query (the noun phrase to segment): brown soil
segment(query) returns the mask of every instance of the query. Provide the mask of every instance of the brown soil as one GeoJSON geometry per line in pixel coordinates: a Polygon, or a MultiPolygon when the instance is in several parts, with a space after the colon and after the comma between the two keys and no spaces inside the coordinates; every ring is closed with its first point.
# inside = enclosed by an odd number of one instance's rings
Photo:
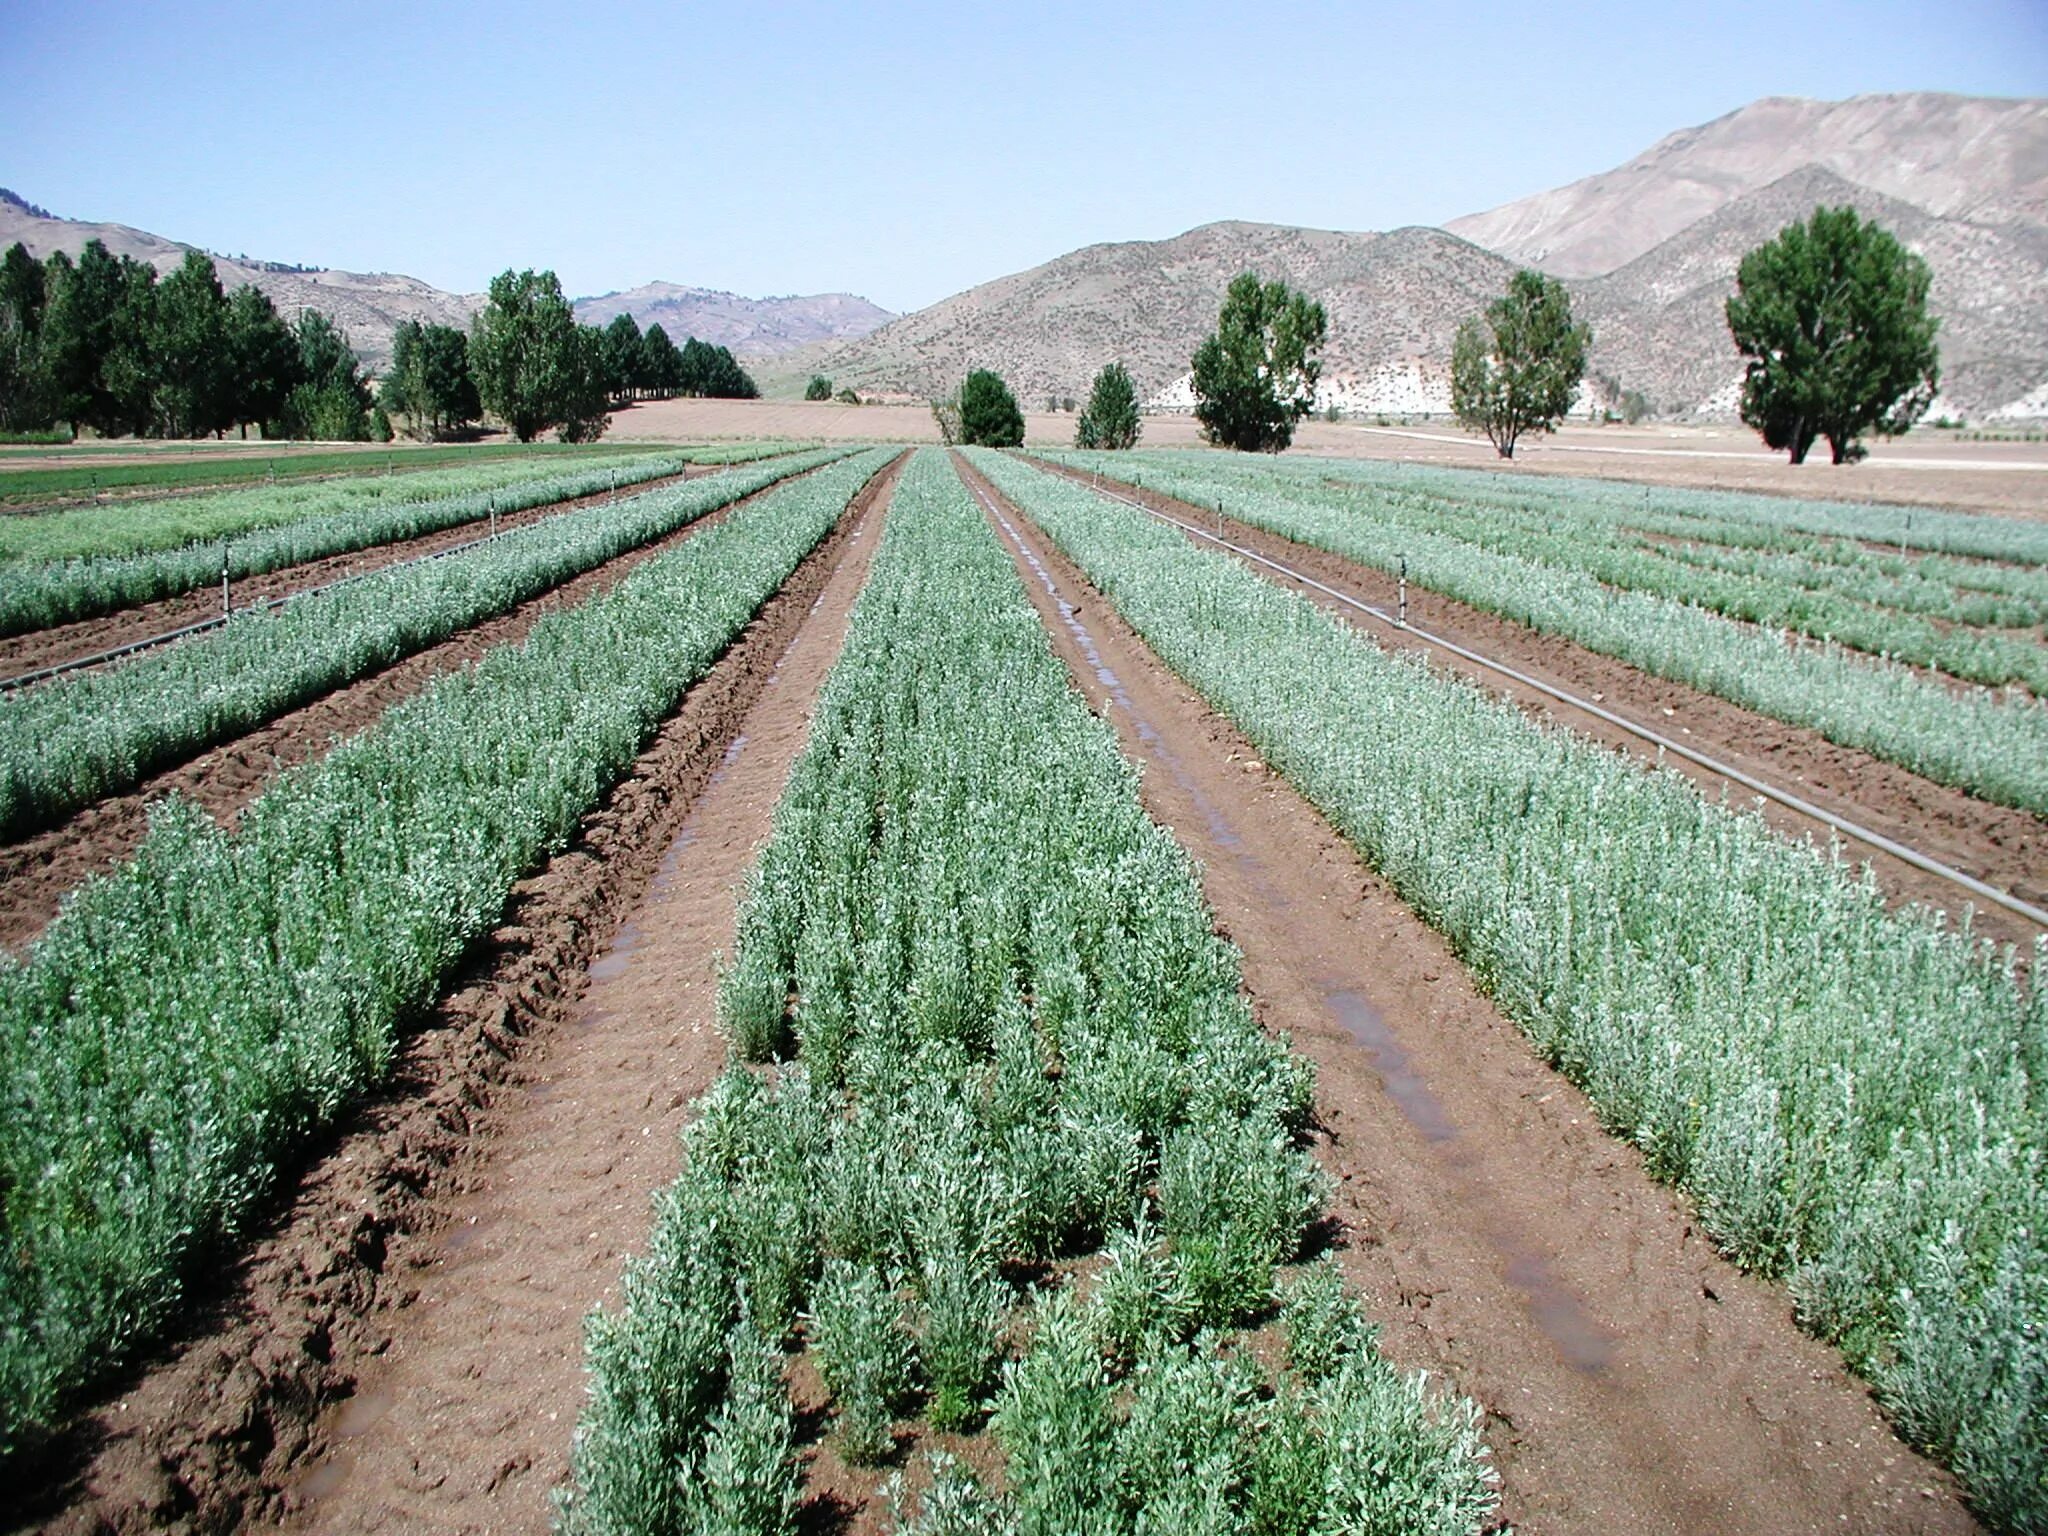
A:
{"type": "MultiPolygon", "coordinates": [[[[220,615],[222,593],[217,582],[197,590],[106,615],[0,639],[0,675],[11,677],[149,638],[220,615]]],[[[424,535],[319,559],[232,582],[229,595],[236,609],[409,559],[427,556],[475,539],[488,532],[488,517],[424,535]]],[[[609,491],[502,514],[498,520],[499,531],[509,531],[558,514],[610,500],[609,491]]],[[[621,495],[654,490],[715,470],[691,466],[682,473],[622,489],[621,495]]]]}
{"type": "Polygon", "coordinates": [[[1029,523],[1004,507],[1033,563],[1021,571],[1078,686],[1145,770],[1145,803],[1203,865],[1206,896],[1243,954],[1246,985],[1267,1027],[1286,1032],[1319,1069],[1317,1155],[1338,1182],[1339,1259],[1385,1329],[1383,1347],[1401,1366],[1427,1368],[1479,1400],[1503,1483],[1503,1516],[1522,1532],[1960,1532],[1975,1529],[1947,1475],[1903,1447],[1834,1352],[1798,1332],[1783,1291],[1748,1278],[1717,1257],[1681,1200],[1649,1179],[1633,1149],[1604,1135],[1586,1099],[1538,1060],[1447,949],[1235,731],[1179,682],[1029,523]]]}
{"type": "Polygon", "coordinates": [[[24,1522],[54,1532],[220,1529],[286,1517],[353,1530],[374,1526],[543,1529],[581,1399],[581,1318],[615,1280],[621,1255],[647,1232],[649,1197],[673,1171],[680,1107],[714,1072],[723,1050],[710,1034],[714,947],[731,932],[731,887],[765,830],[780,781],[859,584],[894,472],[884,472],[686,699],[567,849],[516,888],[501,926],[482,942],[431,1017],[403,1044],[389,1084],[351,1119],[212,1296],[196,1304],[188,1337],[88,1415],[39,1478],[42,1508],[24,1522]],[[748,774],[719,775],[745,746],[748,774]]]}
{"type": "MultiPolygon", "coordinates": [[[[1734,767],[2035,904],[2048,904],[2048,823],[2026,812],[1991,804],[1805,730],[1761,716],[1711,694],[1651,676],[1629,665],[1409,584],[1409,622],[1723,760],[1734,767]]],[[[1512,699],[1534,717],[1551,719],[1618,751],[1652,761],[1657,751],[1625,731],[1426,646],[1409,633],[1377,622],[1310,588],[1301,593],[1366,632],[1385,650],[1421,650],[1445,667],[1512,699]]],[[[1224,537],[1367,603],[1395,611],[1398,583],[1375,570],[1225,517],[1224,537]]],[[[1844,843],[1847,858],[1869,862],[1891,896],[1960,914],[1971,899],[1954,885],[1858,843],[1844,843]]],[[[1979,906],[1973,927],[1983,937],[2027,946],[2038,930],[2016,914],[1988,904],[1979,906]]],[[[1707,794],[1748,806],[1761,798],[1705,769],[1676,759],[1668,765],[1699,783],[1707,794]]],[[[1122,488],[1118,492],[1208,529],[1217,526],[1216,514],[1155,493],[1122,488]]],[[[1826,843],[1827,829],[1788,809],[1763,801],[1765,820],[1785,834],[1826,843]]],[[[1269,568],[1252,568],[1278,581],[1269,568]]]]}

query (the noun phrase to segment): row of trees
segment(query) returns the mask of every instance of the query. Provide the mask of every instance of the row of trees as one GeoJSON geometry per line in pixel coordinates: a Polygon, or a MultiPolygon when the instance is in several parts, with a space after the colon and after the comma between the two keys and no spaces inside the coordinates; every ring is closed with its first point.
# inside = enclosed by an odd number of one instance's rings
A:
{"type": "Polygon", "coordinates": [[[728,349],[690,338],[679,349],[658,324],[643,333],[629,314],[602,328],[578,324],[553,272],[508,271],[496,278],[472,331],[408,320],[396,329],[392,362],[374,397],[347,340],[328,316],[309,308],[288,325],[267,296],[250,284],[225,293],[211,258],[193,251],[167,276],[94,240],[74,260],[60,252],[41,262],[17,242],[0,259],[0,430],[25,433],[63,426],[108,435],[191,437],[256,427],[265,436],[350,440],[390,436],[389,417],[398,415],[417,436],[439,438],[467,431],[489,412],[525,441],[552,427],[569,440],[592,440],[604,431],[609,407],[630,400],[675,395],[755,399],[759,391],[728,349]]]}
{"type": "MultiPolygon", "coordinates": [[[[1837,464],[1863,457],[1862,435],[1905,432],[1933,402],[1939,383],[1936,320],[1926,312],[1930,269],[1889,233],[1847,208],[1820,208],[1744,258],[1725,312],[1732,339],[1747,362],[1741,400],[1741,418],[1796,464],[1824,437],[1837,464]]],[[[1569,296],[1558,280],[1526,268],[1513,276],[1506,293],[1458,327],[1452,354],[1451,405],[1461,423],[1485,433],[1501,456],[1510,458],[1523,435],[1553,430],[1569,410],[1584,377],[1592,332],[1572,317],[1569,296]]],[[[1210,442],[1247,451],[1281,451],[1313,404],[1326,321],[1321,305],[1249,272],[1232,281],[1214,331],[1192,358],[1197,419],[1210,442]]]]}
{"type": "Polygon", "coordinates": [[[288,326],[266,295],[248,285],[224,292],[211,258],[193,251],[167,276],[94,240],[73,260],[61,252],[39,262],[18,242],[0,258],[0,428],[12,432],[88,428],[103,434],[198,436],[248,428],[290,436],[367,440],[376,426],[372,397],[346,339],[326,315],[310,309],[288,326]]]}

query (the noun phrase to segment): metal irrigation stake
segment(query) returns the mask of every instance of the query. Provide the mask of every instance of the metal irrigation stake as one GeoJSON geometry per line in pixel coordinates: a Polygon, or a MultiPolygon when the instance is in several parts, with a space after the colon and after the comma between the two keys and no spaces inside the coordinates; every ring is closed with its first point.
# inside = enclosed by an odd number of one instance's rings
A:
{"type": "Polygon", "coordinates": [[[222,616],[224,620],[231,616],[230,568],[229,563],[229,550],[227,544],[223,542],[221,556],[222,616]]]}
{"type": "Polygon", "coordinates": [[[1398,583],[1398,627],[1407,628],[1407,562],[1404,554],[1400,558],[1400,567],[1398,583]]]}

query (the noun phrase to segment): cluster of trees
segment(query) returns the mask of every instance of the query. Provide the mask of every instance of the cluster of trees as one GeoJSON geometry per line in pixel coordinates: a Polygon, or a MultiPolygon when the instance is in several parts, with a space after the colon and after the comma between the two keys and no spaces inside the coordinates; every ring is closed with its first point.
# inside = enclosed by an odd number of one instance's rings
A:
{"type": "MultiPolygon", "coordinates": [[[[1748,364],[1741,399],[1741,419],[1799,464],[1819,437],[1827,439],[1836,464],[1862,457],[1861,435],[1902,433],[1928,409],[1938,389],[1937,321],[1925,309],[1931,276],[1925,262],[1850,208],[1820,208],[1744,258],[1726,311],[1730,333],[1748,364]]],[[[1209,442],[1238,449],[1276,452],[1290,445],[1294,426],[1312,407],[1326,325],[1323,308],[1279,284],[1246,272],[1231,283],[1215,330],[1192,358],[1196,415],[1209,442]]],[[[1504,458],[1527,433],[1551,431],[1564,418],[1585,375],[1592,333],[1572,316],[1568,294],[1557,280],[1526,268],[1512,276],[1506,293],[1458,327],[1452,358],[1452,406],[1459,421],[1485,434],[1504,458]]],[[[1632,421],[1649,411],[1644,397],[1608,381],[1632,421]]],[[[1101,429],[1084,415],[1082,440],[1101,429]]]]}
{"type": "Polygon", "coordinates": [[[690,338],[679,349],[658,324],[643,334],[629,314],[601,329],[578,324],[553,272],[507,271],[496,278],[472,332],[408,320],[395,332],[392,364],[374,397],[347,339],[328,316],[309,308],[288,325],[267,296],[249,284],[225,293],[211,257],[193,251],[167,276],[94,240],[74,260],[60,252],[41,262],[17,242],[0,260],[0,431],[29,432],[65,427],[108,435],[191,437],[256,427],[263,436],[336,440],[388,439],[392,414],[422,438],[443,438],[473,428],[488,411],[526,442],[551,427],[573,442],[602,434],[611,405],[676,395],[756,399],[759,390],[727,349],[690,338]]]}
{"type": "Polygon", "coordinates": [[[0,431],[29,432],[64,426],[112,434],[196,437],[255,426],[266,435],[363,440],[388,433],[346,340],[327,315],[309,309],[288,326],[265,295],[248,284],[225,293],[211,258],[193,251],[167,276],[127,256],[115,257],[96,239],[74,261],[61,251],[40,262],[18,242],[0,258],[0,431]]]}

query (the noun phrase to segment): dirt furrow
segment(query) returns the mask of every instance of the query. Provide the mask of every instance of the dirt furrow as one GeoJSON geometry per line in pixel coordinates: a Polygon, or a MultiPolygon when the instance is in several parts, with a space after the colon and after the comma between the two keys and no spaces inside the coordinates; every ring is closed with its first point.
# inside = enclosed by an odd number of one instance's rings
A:
{"type": "Polygon", "coordinates": [[[388,1086],[347,1121],[211,1296],[195,1299],[187,1337],[110,1394],[38,1475],[41,1506],[14,1523],[57,1533],[223,1529],[289,1515],[358,1530],[387,1515],[405,1528],[547,1528],[547,1490],[562,1471],[582,1388],[580,1318],[616,1278],[620,1254],[648,1231],[650,1194],[673,1174],[680,1107],[723,1056],[708,1030],[714,947],[731,927],[731,884],[764,830],[781,782],[773,763],[831,661],[897,470],[879,476],[672,716],[566,850],[517,886],[500,926],[478,946],[431,1015],[403,1042],[388,1086]],[[621,953],[622,927],[652,891],[655,905],[621,953]],[[611,978],[610,1004],[586,1007],[586,990],[611,978]],[[425,1413],[418,1440],[389,1440],[425,1413]],[[352,1471],[363,1456],[380,1458],[373,1473],[352,1471]],[[465,1364],[430,1362],[455,1347],[465,1364]],[[641,943],[648,963],[620,964],[641,943]]]}
{"type": "MultiPolygon", "coordinates": [[[[2048,821],[2023,811],[1994,805],[1803,729],[1762,716],[1711,694],[1653,676],[1629,665],[1409,584],[1409,622],[1613,711],[2037,905],[2048,904],[2048,821]]],[[[1443,653],[1390,626],[1377,623],[1326,596],[1254,567],[1365,631],[1383,650],[1421,650],[1439,665],[1510,698],[1526,711],[1645,761],[1657,758],[1656,749],[1623,730],[1443,653]]],[[[1223,517],[1222,537],[1391,613],[1399,597],[1396,580],[1350,560],[1223,517]]],[[[1845,858],[1871,864],[1888,894],[1960,915],[1971,900],[1957,887],[1859,843],[1844,842],[1845,858]]],[[[1978,906],[1973,926],[1984,937],[2028,946],[2037,930],[2023,919],[1989,904],[1978,906]]],[[[1218,527],[1218,514],[1150,491],[1119,486],[1117,492],[1207,529],[1218,527]]],[[[1827,842],[1828,829],[1774,802],[1760,803],[1765,819],[1785,834],[1827,842]]],[[[1727,791],[1732,802],[1745,805],[1761,798],[1697,765],[1671,759],[1667,765],[1695,780],[1711,798],[1727,791]]],[[[1058,466],[1034,460],[1041,468],[1066,473],[1058,466]]]]}
{"type": "Polygon", "coordinates": [[[131,855],[148,831],[148,805],[174,791],[194,801],[223,823],[231,821],[279,772],[321,756],[334,741],[360,731],[441,676],[473,663],[496,646],[519,643],[543,616],[581,603],[612,587],[637,565],[673,548],[775,486],[713,512],[480,623],[316,699],[155,776],[132,791],[96,802],[51,828],[0,848],[0,948],[20,950],[54,917],[63,897],[88,877],[131,855]]]}
{"type": "MultiPolygon", "coordinates": [[[[114,613],[0,639],[0,677],[11,677],[159,635],[221,614],[222,592],[218,581],[200,589],[114,613]]],[[[237,609],[342,578],[442,551],[488,533],[488,517],[420,536],[314,560],[232,582],[229,596],[237,609]]],[[[555,515],[608,501],[613,493],[606,491],[499,515],[498,529],[505,533],[555,515]]],[[[672,485],[716,470],[692,465],[679,474],[623,488],[619,494],[637,494],[672,485]]]]}
{"type": "Polygon", "coordinates": [[[1078,685],[1144,769],[1144,801],[1203,865],[1206,896],[1244,955],[1246,985],[1266,1026],[1289,1034],[1319,1068],[1317,1156],[1336,1179],[1339,1259],[1385,1328],[1384,1346],[1399,1364],[1436,1371],[1481,1402],[1503,1480],[1504,1518],[1525,1533],[1962,1532],[1975,1528],[1947,1475],[1903,1446],[1834,1352],[1798,1331],[1784,1292],[1741,1275],[1694,1229],[1686,1203],[1649,1179],[1635,1150],[1606,1136],[1582,1094],[1539,1061],[1448,950],[1238,733],[1177,680],[1034,527],[999,500],[1028,586],[1078,685]]]}

